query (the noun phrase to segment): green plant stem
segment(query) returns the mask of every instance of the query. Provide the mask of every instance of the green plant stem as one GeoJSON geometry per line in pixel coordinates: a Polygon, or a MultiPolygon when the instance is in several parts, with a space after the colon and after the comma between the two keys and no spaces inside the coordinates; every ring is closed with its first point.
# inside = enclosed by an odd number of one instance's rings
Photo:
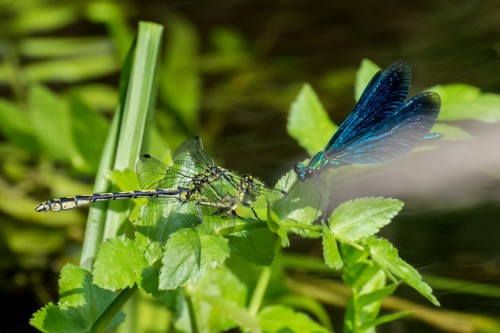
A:
{"type": "Polygon", "coordinates": [[[192,296],[185,292],[184,294],[188,309],[191,328],[191,332],[193,333],[197,333],[199,332],[196,317],[192,296]]]}
{"type": "Polygon", "coordinates": [[[137,290],[137,285],[135,285],[131,288],[124,289],[119,293],[115,299],[109,306],[94,323],[90,331],[91,332],[100,332],[104,331],[107,326],[115,316],[122,307],[130,298],[137,290]]]}
{"type": "Polygon", "coordinates": [[[260,308],[268,285],[270,280],[271,274],[271,268],[267,266],[262,269],[260,276],[250,302],[249,309],[250,314],[255,316],[260,308]]]}

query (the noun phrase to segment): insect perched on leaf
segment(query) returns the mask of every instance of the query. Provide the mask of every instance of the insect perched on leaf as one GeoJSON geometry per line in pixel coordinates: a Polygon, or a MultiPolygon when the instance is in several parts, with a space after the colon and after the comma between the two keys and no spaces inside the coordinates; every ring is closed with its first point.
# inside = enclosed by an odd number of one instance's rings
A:
{"type": "Polygon", "coordinates": [[[424,139],[431,139],[441,136],[436,133],[429,133],[437,118],[440,108],[440,100],[439,95],[433,92],[423,92],[406,101],[411,83],[411,69],[405,62],[397,61],[386,69],[375,74],[365,89],[361,97],[351,113],[340,126],[323,150],[314,155],[307,165],[299,163],[293,166],[299,180],[304,181],[309,178],[316,177],[326,169],[339,167],[351,164],[374,164],[386,162],[400,157],[409,152],[424,139]]]}
{"type": "Polygon", "coordinates": [[[252,211],[255,218],[259,219],[252,205],[260,194],[267,189],[262,182],[250,175],[241,176],[232,171],[215,165],[212,158],[205,153],[200,137],[195,137],[187,140],[176,150],[172,157],[173,165],[169,166],[149,155],[143,155],[139,160],[136,167],[139,183],[142,189],[127,192],[100,193],[88,195],[80,195],[48,200],[38,205],[35,210],[39,212],[68,210],[98,201],[143,198],[147,198],[154,203],[163,204],[170,202],[177,202],[181,205],[193,204],[201,221],[202,219],[202,207],[211,210],[210,215],[234,216],[239,217],[236,212],[237,207],[247,207],[252,211]]]}

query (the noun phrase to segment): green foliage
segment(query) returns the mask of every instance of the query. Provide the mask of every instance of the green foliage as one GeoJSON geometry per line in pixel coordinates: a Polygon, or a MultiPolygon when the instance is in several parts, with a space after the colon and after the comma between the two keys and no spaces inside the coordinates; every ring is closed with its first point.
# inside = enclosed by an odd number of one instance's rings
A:
{"type": "Polygon", "coordinates": [[[206,235],[202,233],[198,233],[192,229],[182,229],[172,235],[166,244],[164,255],[162,260],[163,266],[160,272],[160,288],[167,290],[178,288],[192,281],[196,281],[205,274],[207,270],[223,263],[229,254],[229,248],[227,239],[219,236],[206,235]]]}
{"type": "Polygon", "coordinates": [[[395,215],[400,211],[403,206],[402,202],[394,199],[374,198],[362,198],[350,201],[340,205],[333,213],[330,217],[329,224],[330,231],[334,234],[337,239],[347,243],[355,244],[356,241],[367,237],[376,234],[380,228],[388,224],[395,215]]]}
{"type": "Polygon", "coordinates": [[[292,309],[281,305],[276,305],[263,308],[259,315],[259,323],[264,332],[309,332],[313,333],[324,332],[328,332],[327,329],[319,325],[304,313],[296,312],[292,309]]]}
{"type": "MultiPolygon", "coordinates": [[[[346,306],[344,332],[373,332],[376,326],[409,315],[403,312],[379,316],[383,299],[390,296],[402,281],[439,306],[430,288],[415,269],[402,259],[391,243],[375,235],[402,210],[403,203],[397,199],[361,198],[346,202],[337,207],[321,226],[316,223],[321,196],[315,186],[311,182],[296,184],[293,191],[286,196],[271,191],[262,193],[254,204],[259,220],[250,212],[242,219],[204,214],[201,225],[195,208],[174,203],[163,205],[147,204],[133,207],[127,202],[99,203],[90,209],[81,262],[82,268],[69,264],[63,267],[59,283],[60,300],[57,304],[50,303],[35,313],[30,324],[44,332],[90,332],[115,327],[125,319],[118,311],[137,289],[162,303],[162,309],[168,311],[173,331],[219,331],[238,330],[256,332],[331,332],[323,303],[309,296],[291,295],[286,277],[292,274],[281,267],[286,258],[282,248],[289,246],[297,238],[321,238],[323,246],[323,272],[340,273],[350,293],[346,306]]],[[[170,15],[164,64],[159,64],[161,29],[154,25],[142,26],[136,45],[123,66],[119,92],[113,87],[84,82],[116,72],[131,39],[124,24],[126,15],[112,3],[97,0],[83,10],[67,4],[58,12],[48,4],[36,10],[20,10],[19,19],[10,25],[17,34],[62,28],[84,16],[108,26],[113,39],[31,38],[22,41],[19,54],[36,60],[21,68],[13,66],[0,67],[0,82],[23,87],[22,79],[30,83],[26,101],[17,104],[5,99],[0,99],[0,131],[12,147],[40,158],[43,177],[38,182],[52,192],[78,192],[80,184],[68,181],[63,191],[57,189],[54,165],[62,165],[77,174],[97,174],[95,190],[101,192],[116,188],[136,190],[139,186],[132,170],[138,155],[145,150],[168,156],[168,146],[172,148],[199,127],[200,87],[202,71],[226,75],[232,79],[206,98],[210,104],[217,99],[230,110],[245,86],[262,80],[267,75],[255,63],[243,37],[232,30],[218,28],[210,32],[214,50],[202,58],[198,46],[199,40],[194,27],[182,17],[170,15]],[[55,82],[77,84],[69,93],[56,93],[38,82],[55,82]],[[100,111],[118,104],[112,124],[100,111]],[[160,84],[161,103],[155,116],[156,81],[160,84]],[[112,54],[112,43],[118,48],[120,55],[112,54]]],[[[310,85],[305,84],[291,106],[287,128],[290,135],[311,155],[322,149],[336,128],[310,85]]],[[[432,88],[442,96],[443,104],[440,121],[473,119],[489,122],[498,121],[498,96],[464,85],[451,85],[432,88]]],[[[7,236],[11,244],[21,244],[30,239],[23,249],[48,239],[42,252],[54,252],[63,242],[61,234],[51,237],[35,232],[26,233],[29,238],[7,236]]],[[[364,59],[356,76],[355,95],[357,100],[378,66],[364,59]]],[[[434,128],[449,140],[466,140],[470,135],[458,126],[440,123],[434,128]]],[[[215,136],[225,120],[217,113],[206,128],[207,136],[215,136]]],[[[291,172],[282,176],[276,187],[289,191],[296,182],[295,174],[291,172]]],[[[66,226],[73,217],[70,212],[64,217],[50,217],[48,224],[66,226]]],[[[282,108],[284,98],[269,101],[282,108]]],[[[140,331],[127,319],[129,331],[140,331]]],[[[308,258],[308,264],[314,266],[314,258],[308,258]]],[[[258,100],[262,95],[244,97],[258,100]]],[[[8,212],[8,207],[0,206],[1,211],[8,212]]]]}
{"type": "MultiPolygon", "coordinates": [[[[59,282],[59,289],[60,299],[57,306],[51,303],[36,312],[29,323],[43,332],[87,332],[91,331],[95,322],[103,313],[109,309],[116,296],[114,292],[104,289],[98,287],[92,283],[92,276],[90,272],[68,263],[62,270],[59,282]]],[[[124,320],[124,313],[117,313],[107,327],[114,327],[124,320]]]]}
{"type": "Polygon", "coordinates": [[[320,151],[328,141],[332,133],[336,130],[336,126],[329,120],[328,115],[321,104],[316,94],[307,83],[302,88],[297,98],[292,104],[288,118],[288,123],[287,128],[289,135],[296,139],[302,147],[306,149],[310,155],[320,151]]]}
{"type": "Polygon", "coordinates": [[[356,74],[355,89],[355,100],[358,101],[362,94],[364,90],[372,78],[380,69],[377,65],[368,59],[363,59],[361,63],[360,67],[356,74]]]}
{"type": "Polygon", "coordinates": [[[441,96],[442,102],[442,106],[439,118],[441,120],[460,120],[471,119],[491,123],[500,121],[500,96],[492,93],[483,93],[479,88],[464,84],[452,84],[448,85],[431,87],[429,90],[436,92],[441,96]]]}

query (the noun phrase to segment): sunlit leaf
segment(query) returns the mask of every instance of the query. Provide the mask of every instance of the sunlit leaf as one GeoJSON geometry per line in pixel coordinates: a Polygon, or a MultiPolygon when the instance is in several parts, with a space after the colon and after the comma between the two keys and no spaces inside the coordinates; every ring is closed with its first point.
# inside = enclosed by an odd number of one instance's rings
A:
{"type": "Polygon", "coordinates": [[[464,84],[452,84],[446,85],[434,86],[428,90],[436,92],[440,95],[442,104],[440,113],[438,117],[439,120],[457,120],[472,119],[488,123],[492,123],[500,121],[500,95],[489,93],[483,93],[479,88],[464,84]]]}
{"type": "Polygon", "coordinates": [[[372,235],[378,232],[380,228],[388,224],[395,215],[400,211],[403,206],[403,202],[395,199],[377,198],[361,198],[346,202],[337,207],[330,217],[329,224],[331,230],[337,239],[342,240],[355,241],[372,235]]]}
{"type": "Polygon", "coordinates": [[[432,293],[431,287],[423,281],[418,271],[399,257],[397,249],[392,246],[388,241],[380,238],[372,237],[367,239],[366,244],[369,246],[371,258],[383,269],[388,271],[405,282],[431,301],[434,305],[439,306],[439,302],[432,293]]]}
{"type": "Polygon", "coordinates": [[[94,267],[94,282],[99,286],[106,289],[115,290],[131,287],[135,284],[141,285],[144,270],[150,265],[145,256],[145,249],[137,245],[132,239],[110,238],[100,245],[94,267]]]}
{"type": "Polygon", "coordinates": [[[198,233],[194,230],[190,228],[184,228],[173,234],[166,243],[164,255],[162,261],[163,265],[160,272],[160,288],[167,290],[174,289],[185,284],[199,279],[209,270],[224,262],[229,255],[229,248],[227,239],[219,236],[214,236],[198,233]],[[195,240],[198,234],[199,241],[195,240]]]}
{"type": "Polygon", "coordinates": [[[277,332],[275,333],[287,332],[291,333],[295,332],[299,333],[314,333],[329,332],[327,329],[321,326],[304,313],[297,312],[290,308],[279,305],[269,306],[262,309],[258,316],[260,325],[264,332],[272,333],[277,332]]]}
{"type": "Polygon", "coordinates": [[[329,139],[335,131],[336,127],[329,118],[317,96],[309,84],[305,84],[302,88],[299,94],[291,106],[288,117],[287,130],[290,136],[296,139],[300,145],[311,155],[312,155],[323,149],[329,139]]]}
{"type": "Polygon", "coordinates": [[[71,120],[66,102],[46,88],[36,84],[29,92],[29,97],[32,125],[36,136],[44,152],[58,160],[71,160],[75,166],[83,166],[85,162],[76,150],[71,131],[71,120]]]}
{"type": "Polygon", "coordinates": [[[356,74],[355,89],[355,100],[358,101],[366,87],[372,78],[380,69],[377,65],[368,59],[363,59],[360,67],[356,74]]]}
{"type": "MultiPolygon", "coordinates": [[[[59,281],[59,289],[60,299],[57,305],[50,303],[35,313],[30,321],[30,324],[43,332],[57,333],[74,332],[89,332],[96,319],[107,309],[114,300],[116,296],[114,292],[100,288],[92,283],[92,278],[91,273],[86,270],[71,264],[68,264],[63,267],[59,281]]],[[[123,313],[118,313],[108,326],[109,328],[117,326],[125,317],[123,313]]]]}
{"type": "Polygon", "coordinates": [[[0,99],[0,132],[13,144],[28,151],[35,152],[39,150],[39,145],[33,134],[33,128],[30,122],[26,121],[27,113],[16,105],[4,99],[0,99]]]}
{"type": "Polygon", "coordinates": [[[338,247],[337,243],[333,234],[331,230],[325,225],[323,227],[323,254],[325,262],[329,267],[335,270],[339,270],[343,267],[343,263],[338,247]]]}
{"type": "Polygon", "coordinates": [[[200,300],[197,304],[196,312],[199,316],[198,324],[200,325],[203,331],[226,331],[232,328],[235,328],[237,324],[254,332],[258,330],[258,324],[256,318],[251,315],[245,307],[247,296],[247,286],[240,281],[229,269],[223,266],[219,266],[213,270],[208,271],[207,274],[196,283],[191,285],[189,289],[196,300],[200,300]]]}

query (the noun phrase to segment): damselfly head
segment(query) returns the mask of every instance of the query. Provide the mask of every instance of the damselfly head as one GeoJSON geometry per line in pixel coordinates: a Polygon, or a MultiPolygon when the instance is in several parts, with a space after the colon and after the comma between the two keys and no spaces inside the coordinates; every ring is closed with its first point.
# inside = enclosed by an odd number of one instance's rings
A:
{"type": "Polygon", "coordinates": [[[312,171],[309,167],[302,164],[302,163],[298,163],[293,166],[293,169],[297,176],[300,181],[304,181],[312,176],[312,171]]]}

